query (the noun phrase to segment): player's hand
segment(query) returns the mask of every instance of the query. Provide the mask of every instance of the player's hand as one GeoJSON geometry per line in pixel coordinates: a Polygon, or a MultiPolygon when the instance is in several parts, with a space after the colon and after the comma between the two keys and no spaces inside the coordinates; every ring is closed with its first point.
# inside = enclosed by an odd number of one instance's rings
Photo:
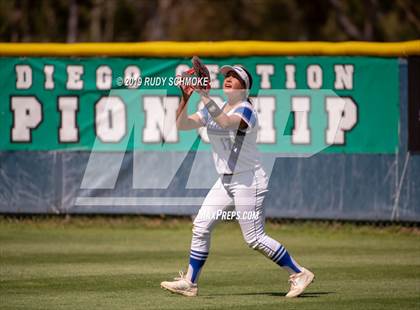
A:
{"type": "Polygon", "coordinates": [[[211,89],[207,88],[197,88],[195,89],[198,94],[203,98],[209,98],[209,90],[211,89]]]}
{"type": "Polygon", "coordinates": [[[192,94],[194,92],[194,88],[192,86],[188,85],[181,84],[179,87],[180,87],[182,94],[185,99],[189,99],[189,98],[192,94]]]}

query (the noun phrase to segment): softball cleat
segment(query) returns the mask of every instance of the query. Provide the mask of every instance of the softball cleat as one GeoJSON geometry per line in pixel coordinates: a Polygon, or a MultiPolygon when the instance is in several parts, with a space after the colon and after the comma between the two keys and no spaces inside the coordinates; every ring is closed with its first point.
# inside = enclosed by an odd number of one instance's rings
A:
{"type": "Polygon", "coordinates": [[[302,294],[308,285],[309,286],[313,281],[315,276],[312,272],[302,267],[302,272],[290,275],[289,280],[291,284],[290,290],[289,291],[286,296],[287,298],[291,298],[296,297],[302,294]]]}
{"type": "Polygon", "coordinates": [[[160,286],[164,289],[170,291],[170,292],[182,295],[189,297],[193,297],[197,296],[198,292],[198,286],[187,279],[186,278],[182,271],[179,272],[180,277],[176,277],[173,281],[165,281],[161,282],[160,286]]]}

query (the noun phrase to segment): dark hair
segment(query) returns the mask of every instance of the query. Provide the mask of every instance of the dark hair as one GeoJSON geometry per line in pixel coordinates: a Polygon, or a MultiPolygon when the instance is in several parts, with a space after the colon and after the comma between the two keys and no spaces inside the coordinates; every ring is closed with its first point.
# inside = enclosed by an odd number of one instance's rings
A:
{"type": "MultiPolygon", "coordinates": [[[[249,72],[244,66],[240,65],[238,66],[240,67],[244,70],[248,77],[249,81],[249,89],[253,88],[252,87],[253,81],[252,76],[249,72]]],[[[252,106],[253,104],[252,100],[248,97],[246,99],[252,106]]]]}
{"type": "Polygon", "coordinates": [[[244,66],[240,65],[237,66],[241,67],[244,70],[248,77],[249,81],[249,89],[253,88],[252,87],[253,81],[252,76],[249,72],[244,66]]]}

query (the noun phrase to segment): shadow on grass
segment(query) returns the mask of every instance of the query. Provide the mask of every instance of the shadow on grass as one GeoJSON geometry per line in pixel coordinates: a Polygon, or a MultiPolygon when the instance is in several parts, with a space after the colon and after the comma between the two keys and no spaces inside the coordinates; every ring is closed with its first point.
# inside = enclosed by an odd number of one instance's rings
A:
{"type": "MultiPolygon", "coordinates": [[[[288,293],[285,292],[257,292],[253,293],[243,293],[223,294],[222,294],[200,295],[200,297],[208,298],[224,296],[256,296],[261,295],[283,297],[288,293]]],[[[298,297],[300,298],[316,298],[320,297],[324,295],[334,294],[336,292],[310,292],[306,293],[303,293],[303,294],[298,297]]]]}

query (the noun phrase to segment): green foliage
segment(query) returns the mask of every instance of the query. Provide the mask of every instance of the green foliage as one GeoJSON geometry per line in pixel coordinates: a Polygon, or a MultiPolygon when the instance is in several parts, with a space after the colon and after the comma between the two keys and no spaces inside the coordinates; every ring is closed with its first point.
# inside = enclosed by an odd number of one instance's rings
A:
{"type": "Polygon", "coordinates": [[[281,41],[302,40],[340,41],[344,40],[391,41],[418,39],[420,32],[420,9],[416,0],[365,0],[328,0],[308,1],[286,0],[155,0],[87,0],[0,0],[0,41],[11,42],[78,42],[101,41],[138,41],[161,40],[194,41],[199,40],[277,40],[281,41]]]}

